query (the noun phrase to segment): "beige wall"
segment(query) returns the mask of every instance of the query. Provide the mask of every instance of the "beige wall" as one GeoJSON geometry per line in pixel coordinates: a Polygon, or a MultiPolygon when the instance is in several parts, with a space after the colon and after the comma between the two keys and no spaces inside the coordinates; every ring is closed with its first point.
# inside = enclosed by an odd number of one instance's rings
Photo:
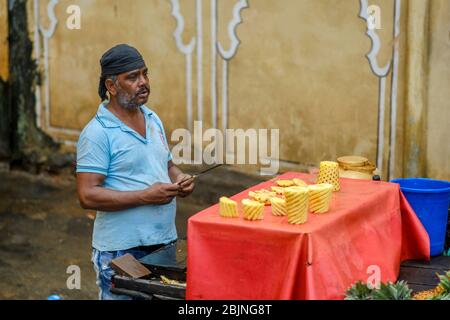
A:
{"type": "MultiPolygon", "coordinates": [[[[365,55],[370,51],[371,41],[365,34],[366,24],[359,17],[359,0],[285,0],[281,1],[249,0],[250,8],[241,11],[243,23],[238,26],[237,33],[241,41],[237,54],[228,64],[229,128],[280,128],[280,159],[295,163],[298,168],[348,154],[362,154],[375,163],[376,156],[379,79],[372,73],[365,55]]],[[[170,1],[160,0],[135,0],[131,2],[116,0],[61,0],[54,9],[59,22],[53,36],[49,41],[49,79],[50,90],[49,127],[46,119],[45,86],[41,88],[42,105],[41,124],[54,138],[75,142],[78,134],[70,130],[80,130],[95,113],[99,102],[97,91],[99,71],[98,60],[103,52],[116,43],[126,42],[136,46],[143,54],[150,67],[152,93],[149,104],[163,119],[168,134],[177,128],[186,127],[186,58],[177,48],[173,35],[177,25],[172,15],[170,1]],[[82,12],[82,30],[70,30],[64,25],[67,17],[66,8],[72,4],[80,5],[82,12]]],[[[203,118],[206,127],[211,125],[211,58],[211,26],[210,1],[203,1],[203,56],[202,63],[203,115],[197,115],[197,51],[192,54],[192,102],[194,119],[203,118]]],[[[404,84],[406,40],[403,32],[406,26],[407,1],[402,1],[402,8],[398,94],[398,112],[396,162],[395,175],[401,175],[403,163],[402,153],[403,135],[404,84]]],[[[382,67],[392,58],[393,0],[370,1],[380,6],[382,14],[382,29],[377,31],[382,42],[378,58],[379,63],[382,67]]],[[[235,1],[218,0],[218,39],[226,49],[230,46],[227,30],[235,1]]],[[[184,44],[196,35],[195,0],[182,0],[181,11],[185,20],[184,44]]],[[[448,53],[448,36],[444,42],[446,26],[439,22],[449,18],[433,6],[440,18],[434,22],[442,34],[440,50],[433,55],[445,66],[444,55],[448,53]]],[[[385,150],[383,166],[386,173],[388,154],[390,89],[391,75],[386,80],[385,150]]],[[[218,124],[221,129],[222,91],[222,60],[217,56],[218,124]]],[[[441,118],[439,127],[430,131],[430,141],[447,133],[441,118]]],[[[436,174],[448,174],[439,162],[430,156],[431,166],[436,174]]],[[[48,27],[46,1],[41,1],[40,18],[43,25],[48,27]]],[[[442,74],[434,81],[442,88],[445,69],[437,64],[432,72],[442,74]]],[[[435,98],[440,99],[444,102],[431,101],[440,108],[448,107],[443,94],[435,98]]],[[[429,144],[429,155],[438,145],[429,144]]],[[[40,66],[44,71],[44,55],[40,59],[40,66]]]]}
{"type": "Polygon", "coordinates": [[[8,76],[8,36],[7,13],[7,1],[1,1],[0,4],[0,76],[3,80],[7,80],[8,76]]]}
{"type": "MultiPolygon", "coordinates": [[[[372,73],[365,55],[370,50],[370,40],[365,34],[366,26],[362,19],[357,18],[359,11],[359,1],[253,1],[251,9],[243,14],[244,22],[239,32],[242,40],[242,46],[237,57],[231,62],[230,121],[231,127],[258,127],[281,128],[281,159],[307,164],[317,165],[319,160],[334,159],[340,155],[358,154],[367,156],[371,161],[375,161],[376,153],[378,94],[378,79],[372,73]]],[[[382,11],[386,13],[379,33],[383,43],[379,57],[380,65],[384,65],[390,57],[391,49],[388,45],[390,40],[392,27],[392,9],[388,1],[379,1],[382,11]]]]}
{"type": "Polygon", "coordinates": [[[427,174],[431,177],[450,180],[450,36],[449,32],[450,28],[450,2],[447,0],[431,0],[430,43],[429,69],[430,67],[428,97],[428,129],[427,152],[427,174]]]}
{"type": "MultiPolygon", "coordinates": [[[[175,25],[170,15],[170,3],[165,1],[134,0],[133,5],[124,1],[98,0],[94,1],[60,1],[55,8],[55,13],[59,20],[55,33],[49,42],[49,51],[50,109],[50,124],[54,127],[68,129],[82,129],[95,113],[100,102],[97,92],[99,73],[99,60],[103,52],[117,43],[127,42],[135,46],[141,51],[149,65],[153,92],[150,103],[164,118],[165,122],[173,128],[183,125],[181,117],[177,115],[177,109],[183,107],[183,56],[177,53],[171,34],[175,25]],[[82,21],[81,30],[70,30],[64,25],[68,16],[65,11],[70,4],[80,5],[82,12],[82,21]]],[[[76,140],[76,136],[52,130],[54,137],[76,140]]],[[[41,7],[41,16],[45,17],[46,7],[41,7]]],[[[41,121],[45,123],[45,115],[43,111],[41,121]]],[[[42,97],[46,92],[42,87],[42,97]]]]}

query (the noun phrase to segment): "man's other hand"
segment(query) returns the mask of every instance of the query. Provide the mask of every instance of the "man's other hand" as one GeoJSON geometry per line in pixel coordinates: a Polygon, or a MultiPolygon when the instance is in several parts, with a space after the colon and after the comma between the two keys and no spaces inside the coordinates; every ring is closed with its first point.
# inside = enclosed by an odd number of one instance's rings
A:
{"type": "Polygon", "coordinates": [[[178,175],[175,183],[179,185],[180,189],[178,195],[179,196],[183,198],[187,196],[192,193],[195,187],[194,179],[191,175],[182,173],[178,175]]]}
{"type": "Polygon", "coordinates": [[[149,204],[167,204],[171,202],[173,198],[177,196],[182,188],[178,184],[164,183],[155,183],[150,187],[145,190],[144,195],[144,201],[149,204]]]}

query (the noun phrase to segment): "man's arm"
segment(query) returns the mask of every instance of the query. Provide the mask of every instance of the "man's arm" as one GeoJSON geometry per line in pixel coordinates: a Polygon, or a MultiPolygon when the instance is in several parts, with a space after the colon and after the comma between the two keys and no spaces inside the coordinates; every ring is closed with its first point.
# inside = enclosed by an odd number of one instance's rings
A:
{"type": "Polygon", "coordinates": [[[175,182],[180,181],[182,180],[178,180],[178,176],[183,175],[183,172],[174,164],[172,160],[171,159],[168,163],[168,173],[170,178],[173,183],[177,183],[175,182]]]}
{"type": "Polygon", "coordinates": [[[118,191],[107,189],[102,187],[105,176],[100,174],[92,173],[77,173],[77,187],[78,195],[81,206],[85,209],[104,211],[116,211],[123,210],[143,205],[151,204],[160,205],[169,203],[174,197],[178,195],[181,188],[178,184],[174,184],[156,183],[147,189],[136,191],[118,191]]]}

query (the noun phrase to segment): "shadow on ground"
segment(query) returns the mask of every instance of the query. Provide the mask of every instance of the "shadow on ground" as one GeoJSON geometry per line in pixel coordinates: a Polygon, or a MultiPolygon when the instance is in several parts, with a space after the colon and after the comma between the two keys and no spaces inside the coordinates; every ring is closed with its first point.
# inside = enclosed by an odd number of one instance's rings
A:
{"type": "MultiPolygon", "coordinates": [[[[75,178],[70,175],[47,176],[41,175],[33,175],[19,171],[0,172],[0,277],[2,281],[0,289],[0,299],[45,299],[52,294],[58,294],[64,299],[97,299],[98,291],[95,282],[95,275],[90,261],[91,255],[91,238],[94,213],[86,211],[80,208],[76,195],[75,178]],[[81,271],[81,289],[68,290],[66,283],[70,274],[65,272],[70,265],[78,265],[81,271]]],[[[265,179],[261,177],[245,175],[225,167],[217,169],[215,174],[199,178],[195,192],[189,198],[177,200],[178,205],[176,222],[179,238],[186,239],[186,226],[188,217],[217,202],[220,195],[230,196],[265,179]]]]}

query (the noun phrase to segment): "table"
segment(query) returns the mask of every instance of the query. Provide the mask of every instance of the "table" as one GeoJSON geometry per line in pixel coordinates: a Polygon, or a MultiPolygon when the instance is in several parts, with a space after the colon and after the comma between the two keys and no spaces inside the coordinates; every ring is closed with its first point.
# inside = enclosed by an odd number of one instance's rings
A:
{"type": "MultiPolygon", "coordinates": [[[[402,194],[398,184],[376,181],[347,179],[341,178],[341,191],[333,193],[330,211],[322,215],[309,214],[307,223],[302,225],[289,225],[286,217],[272,216],[270,206],[265,207],[264,220],[253,222],[242,219],[242,209],[239,218],[220,218],[218,203],[192,216],[188,221],[187,295],[186,299],[255,299],[343,299],[346,289],[358,280],[366,281],[378,271],[382,282],[397,280],[401,261],[412,259],[429,260],[429,241],[428,234],[402,194]]],[[[247,198],[249,191],[275,186],[273,179],[248,189],[232,197],[235,202],[247,198]]],[[[303,173],[287,172],[276,179],[300,178],[311,185],[312,177],[303,173]]]]}

